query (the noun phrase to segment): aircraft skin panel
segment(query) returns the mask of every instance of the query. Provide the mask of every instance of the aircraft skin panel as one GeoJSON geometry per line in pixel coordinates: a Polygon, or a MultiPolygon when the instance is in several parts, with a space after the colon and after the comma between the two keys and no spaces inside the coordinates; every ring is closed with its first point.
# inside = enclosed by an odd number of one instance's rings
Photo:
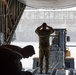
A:
{"type": "Polygon", "coordinates": [[[40,8],[46,9],[44,8],[53,9],[61,9],[66,8],[75,7],[76,5],[76,0],[17,0],[19,1],[27,6],[34,8],[35,8],[42,9],[40,8]]]}

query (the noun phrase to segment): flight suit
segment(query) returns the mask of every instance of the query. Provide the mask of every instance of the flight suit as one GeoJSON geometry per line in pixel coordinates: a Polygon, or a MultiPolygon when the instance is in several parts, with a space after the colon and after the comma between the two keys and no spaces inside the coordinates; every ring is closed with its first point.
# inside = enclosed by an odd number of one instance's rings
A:
{"type": "Polygon", "coordinates": [[[39,38],[39,63],[40,69],[40,73],[42,73],[43,67],[43,59],[45,56],[45,61],[46,63],[45,70],[47,74],[49,67],[49,59],[50,53],[49,55],[50,51],[50,45],[49,41],[50,33],[51,35],[54,31],[53,28],[48,26],[45,24],[47,23],[43,23],[42,26],[39,27],[34,31],[38,34],[39,38]],[[44,25],[46,25],[46,27],[49,27],[48,28],[48,29],[41,27],[44,25]]]}

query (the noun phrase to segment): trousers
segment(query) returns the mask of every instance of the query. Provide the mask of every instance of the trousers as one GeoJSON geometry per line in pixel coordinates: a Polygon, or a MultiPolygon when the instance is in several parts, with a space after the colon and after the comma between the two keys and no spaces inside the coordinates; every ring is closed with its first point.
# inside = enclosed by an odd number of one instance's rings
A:
{"type": "Polygon", "coordinates": [[[43,60],[45,56],[45,72],[47,73],[49,69],[49,60],[50,52],[50,48],[49,47],[47,48],[40,48],[39,53],[39,60],[40,72],[42,72],[43,68],[43,60]]]}

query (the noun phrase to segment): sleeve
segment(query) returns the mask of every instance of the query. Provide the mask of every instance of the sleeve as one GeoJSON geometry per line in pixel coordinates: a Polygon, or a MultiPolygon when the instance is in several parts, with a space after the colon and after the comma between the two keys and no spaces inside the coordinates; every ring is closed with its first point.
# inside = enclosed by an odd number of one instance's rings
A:
{"type": "Polygon", "coordinates": [[[51,26],[50,28],[50,33],[51,35],[54,31],[54,30],[51,26]]]}

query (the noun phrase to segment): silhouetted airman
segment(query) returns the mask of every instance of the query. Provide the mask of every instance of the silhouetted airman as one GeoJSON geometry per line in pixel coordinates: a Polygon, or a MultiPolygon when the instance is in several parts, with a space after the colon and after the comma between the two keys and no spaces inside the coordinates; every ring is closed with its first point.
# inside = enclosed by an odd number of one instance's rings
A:
{"type": "Polygon", "coordinates": [[[54,31],[54,29],[46,24],[47,23],[44,23],[34,31],[38,34],[39,38],[39,50],[40,48],[39,52],[39,56],[40,62],[39,60],[40,64],[40,73],[42,73],[43,67],[43,59],[45,55],[46,64],[46,68],[45,66],[46,70],[46,74],[48,72],[49,66],[49,57],[50,53],[49,55],[50,51],[50,45],[49,41],[50,33],[51,35],[54,31]]]}

